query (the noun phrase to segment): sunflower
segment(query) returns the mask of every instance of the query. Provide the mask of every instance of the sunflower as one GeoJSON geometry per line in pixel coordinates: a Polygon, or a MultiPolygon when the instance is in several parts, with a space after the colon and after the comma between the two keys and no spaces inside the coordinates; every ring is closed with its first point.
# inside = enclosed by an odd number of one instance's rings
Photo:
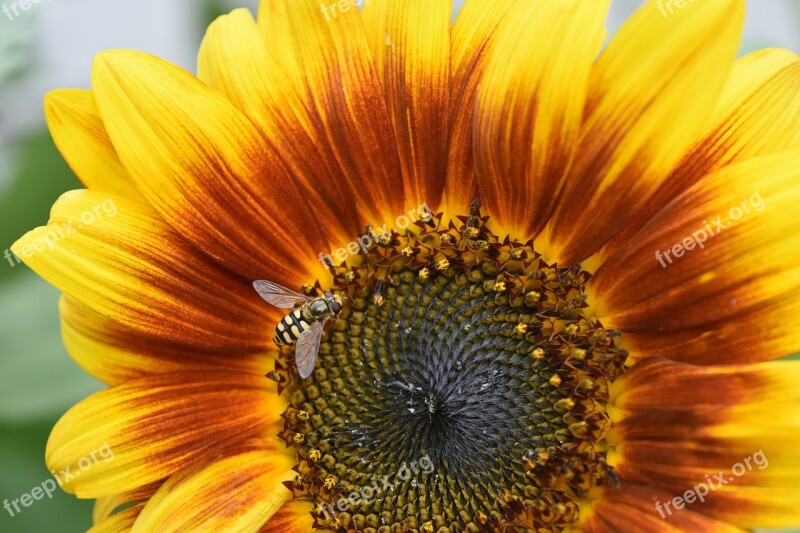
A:
{"type": "MultiPolygon", "coordinates": [[[[87,189],[65,193],[53,206],[49,223],[26,234],[12,249],[60,291],[63,342],[76,363],[109,387],[69,409],[52,431],[45,460],[67,492],[96,500],[93,531],[310,531],[312,527],[341,531],[728,531],[799,524],[800,364],[775,360],[800,349],[797,259],[800,254],[800,57],[776,48],[735,59],[744,17],[744,0],[705,0],[669,14],[658,1],[647,2],[605,46],[608,0],[468,1],[451,26],[451,0],[408,0],[320,3],[310,0],[262,0],[257,23],[247,10],[236,10],[211,24],[199,53],[197,76],[144,52],[108,51],[96,57],[90,90],[58,90],[47,95],[44,108],[54,142],[87,189]],[[330,291],[344,307],[324,320],[320,344],[307,353],[314,371],[301,378],[293,342],[272,342],[278,323],[330,291]],[[267,280],[297,293],[295,310],[272,307],[252,288],[254,280],[267,280]],[[102,446],[114,453],[88,462],[102,446]]],[[[289,320],[291,340],[313,324],[289,320]]]]}

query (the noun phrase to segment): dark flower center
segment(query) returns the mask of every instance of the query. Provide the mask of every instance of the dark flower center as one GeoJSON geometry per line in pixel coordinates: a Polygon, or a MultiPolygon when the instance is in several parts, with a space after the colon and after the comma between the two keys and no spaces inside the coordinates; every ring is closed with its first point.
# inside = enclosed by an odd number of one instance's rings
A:
{"type": "MultiPolygon", "coordinates": [[[[409,528],[430,531],[494,530],[500,528],[562,527],[577,520],[577,500],[610,478],[601,439],[608,424],[604,409],[608,383],[622,371],[625,352],[615,347],[611,333],[581,314],[586,305],[582,289],[589,276],[577,267],[559,268],[545,264],[529,244],[497,240],[490,232],[475,211],[462,227],[438,228],[438,218],[422,223],[414,234],[392,235],[359,258],[359,264],[337,267],[335,290],[351,300],[324,336],[315,373],[304,381],[293,375],[283,438],[299,450],[299,476],[288,484],[297,496],[314,502],[319,525],[334,530],[391,530],[409,528]]],[[[278,369],[291,368],[293,346],[283,348],[284,362],[278,369]]]]}

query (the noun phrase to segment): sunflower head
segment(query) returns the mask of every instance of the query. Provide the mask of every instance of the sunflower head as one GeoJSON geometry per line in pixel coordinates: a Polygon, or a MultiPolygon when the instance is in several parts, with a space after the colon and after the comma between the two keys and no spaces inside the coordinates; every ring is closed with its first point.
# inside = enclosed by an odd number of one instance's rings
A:
{"type": "Polygon", "coordinates": [[[52,431],[46,458],[51,469],[78,468],[87,452],[106,442],[115,455],[62,484],[80,497],[96,498],[95,530],[380,531],[619,531],[627,528],[736,531],[741,527],[777,527],[800,523],[796,446],[800,438],[796,364],[770,361],[800,347],[800,309],[790,295],[797,285],[791,260],[800,255],[795,199],[800,196],[800,58],[785,50],[767,50],[734,60],[744,16],[743,0],[704,0],[666,17],[659,1],[650,1],[605,45],[607,0],[468,1],[452,24],[449,0],[391,0],[318,6],[312,0],[262,0],[257,21],[244,9],[214,21],[201,47],[196,76],[151,55],[127,51],[103,52],[93,64],[92,91],[62,90],[49,94],[44,107],[53,138],[87,189],[66,194],[55,203],[49,224],[24,236],[13,248],[31,267],[64,292],[61,309],[64,344],[77,363],[110,386],[67,412],[52,431]],[[95,208],[113,202],[113,214],[95,208]]]}

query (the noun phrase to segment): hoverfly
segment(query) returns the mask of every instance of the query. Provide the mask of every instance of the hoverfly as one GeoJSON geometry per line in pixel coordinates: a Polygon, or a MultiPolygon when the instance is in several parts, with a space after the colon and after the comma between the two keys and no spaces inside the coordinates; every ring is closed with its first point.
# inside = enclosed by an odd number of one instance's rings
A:
{"type": "Polygon", "coordinates": [[[325,323],[330,318],[338,316],[342,308],[342,298],[338,295],[326,291],[323,296],[312,298],[296,292],[273,282],[262,280],[253,281],[253,286],[260,296],[273,306],[283,309],[295,308],[281,320],[276,327],[274,341],[277,346],[295,344],[295,359],[300,377],[304,379],[310,376],[315,366],[325,323]]]}

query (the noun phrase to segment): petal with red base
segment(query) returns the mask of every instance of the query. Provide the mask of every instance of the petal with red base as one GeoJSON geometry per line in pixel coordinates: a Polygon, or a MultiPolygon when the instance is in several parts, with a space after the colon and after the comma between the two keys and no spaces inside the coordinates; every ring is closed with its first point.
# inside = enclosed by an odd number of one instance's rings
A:
{"type": "Polygon", "coordinates": [[[653,358],[636,365],[611,386],[609,411],[613,424],[607,439],[610,445],[609,459],[623,483],[634,483],[652,487],[679,496],[690,490],[709,493],[689,506],[690,510],[746,528],[772,528],[793,526],[800,522],[800,469],[797,465],[796,444],[800,438],[800,393],[797,386],[800,375],[800,364],[789,362],[700,367],[653,358]]]}
{"type": "Polygon", "coordinates": [[[46,456],[48,467],[58,475],[64,489],[84,498],[97,498],[125,492],[162,479],[192,464],[208,453],[214,453],[243,440],[260,434],[277,421],[286,406],[286,402],[267,389],[264,376],[234,371],[201,369],[185,372],[164,373],[127,382],[97,393],[75,405],[55,425],[47,445],[46,456]],[[88,460],[94,454],[97,460],[88,460]]]}

